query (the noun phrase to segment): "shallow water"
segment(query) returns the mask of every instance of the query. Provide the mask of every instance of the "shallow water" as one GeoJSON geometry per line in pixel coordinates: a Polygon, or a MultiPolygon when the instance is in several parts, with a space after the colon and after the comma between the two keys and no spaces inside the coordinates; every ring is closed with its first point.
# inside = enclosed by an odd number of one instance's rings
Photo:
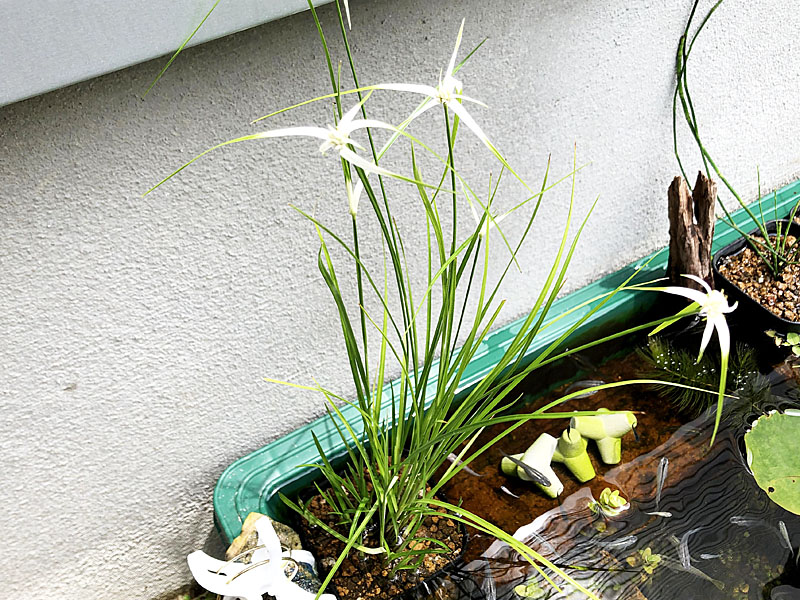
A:
{"type": "MultiPolygon", "coordinates": [[[[798,381],[785,366],[769,373],[770,399],[755,406],[743,400],[730,402],[715,444],[708,448],[714,421],[713,411],[683,425],[670,405],[654,392],[624,388],[579,399],[580,408],[587,411],[599,406],[630,409],[649,408],[641,441],[627,435],[623,444],[623,463],[610,469],[593,457],[599,477],[585,485],[578,484],[565,470],[556,470],[566,488],[559,501],[547,499],[534,487],[498,473],[499,451],[520,452],[540,431],[564,429],[563,422],[532,422],[527,433],[521,429],[471,465],[482,477],[461,475],[445,491],[451,501],[463,499],[465,507],[501,525],[583,585],[602,599],[673,600],[731,598],[790,600],[800,597],[800,562],[800,518],[773,503],[756,483],[743,458],[743,436],[751,421],[764,411],[799,405],[798,381]],[[620,490],[631,506],[616,517],[591,512],[588,505],[604,486],[620,490]],[[659,465],[668,465],[657,504],[659,465]]],[[[462,571],[424,597],[446,599],[585,598],[576,588],[556,577],[560,591],[546,582],[544,576],[503,543],[478,538],[462,571]]],[[[600,366],[590,377],[607,381],[632,375],[641,366],[633,355],[600,366]]]]}

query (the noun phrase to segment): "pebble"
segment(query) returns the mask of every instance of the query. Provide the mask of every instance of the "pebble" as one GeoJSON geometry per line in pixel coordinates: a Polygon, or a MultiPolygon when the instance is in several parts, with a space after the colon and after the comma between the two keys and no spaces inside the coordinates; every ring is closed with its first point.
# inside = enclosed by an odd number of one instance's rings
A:
{"type": "MultiPolygon", "coordinates": [[[[247,516],[243,524],[241,534],[235,538],[227,550],[225,556],[226,560],[231,560],[235,557],[246,551],[256,547],[258,544],[258,538],[255,526],[256,521],[264,515],[256,512],[251,512],[247,516]]],[[[287,525],[273,520],[273,527],[283,547],[292,550],[297,550],[302,549],[299,536],[296,531],[287,525]]],[[[249,554],[240,558],[239,561],[248,564],[252,561],[249,554]]]]}

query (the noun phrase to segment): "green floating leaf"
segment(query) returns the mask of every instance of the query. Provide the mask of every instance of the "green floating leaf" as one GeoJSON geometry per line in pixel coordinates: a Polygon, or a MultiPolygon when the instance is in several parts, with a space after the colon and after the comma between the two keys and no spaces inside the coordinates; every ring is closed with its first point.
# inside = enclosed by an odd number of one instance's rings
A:
{"type": "Polygon", "coordinates": [[[546,591],[535,581],[531,581],[526,583],[518,585],[514,588],[514,591],[519,597],[536,599],[541,598],[546,595],[546,591]]]}
{"type": "Polygon", "coordinates": [[[788,332],[786,339],[789,344],[794,346],[800,344],[800,334],[794,332],[790,332],[789,334],[788,332]]]}
{"type": "Polygon", "coordinates": [[[800,437],[800,411],[789,410],[784,413],[775,412],[761,417],[754,423],[752,429],[744,435],[747,452],[747,459],[758,484],[768,495],[772,501],[792,513],[800,515],[800,455],[797,451],[797,441],[800,437]]]}

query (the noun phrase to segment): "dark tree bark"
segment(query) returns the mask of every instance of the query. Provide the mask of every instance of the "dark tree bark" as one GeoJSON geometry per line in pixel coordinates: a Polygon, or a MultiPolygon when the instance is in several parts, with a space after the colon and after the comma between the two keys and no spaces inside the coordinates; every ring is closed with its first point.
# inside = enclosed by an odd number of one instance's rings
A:
{"type": "Polygon", "coordinates": [[[713,288],[713,274],[711,268],[711,245],[713,238],[717,189],[716,184],[699,171],[693,194],[682,177],[676,177],[668,189],[668,208],[670,232],[669,259],[667,273],[670,282],[675,285],[700,289],[701,285],[681,275],[686,274],[695,275],[703,279],[713,288]]]}

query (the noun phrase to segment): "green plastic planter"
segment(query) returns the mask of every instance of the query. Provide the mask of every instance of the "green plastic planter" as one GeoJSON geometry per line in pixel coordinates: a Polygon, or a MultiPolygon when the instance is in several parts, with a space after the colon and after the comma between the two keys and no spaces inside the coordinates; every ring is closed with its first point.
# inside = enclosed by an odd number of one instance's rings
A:
{"type": "MultiPolygon", "coordinates": [[[[316,469],[296,467],[301,464],[317,462],[318,454],[310,434],[313,429],[328,456],[344,456],[346,451],[328,417],[322,417],[234,462],[222,474],[215,488],[213,498],[216,525],[227,544],[240,533],[241,524],[248,513],[256,511],[280,520],[288,518],[288,512],[278,498],[278,491],[290,496],[310,484],[317,474],[316,469]]],[[[647,292],[621,292],[611,299],[569,338],[570,346],[618,330],[638,320],[642,314],[651,309],[659,298],[658,294],[647,292]]],[[[549,315],[559,315],[616,288],[636,269],[650,261],[636,280],[645,281],[662,276],[665,271],[668,257],[667,250],[662,250],[555,301],[549,315]]],[[[488,335],[463,377],[461,391],[466,391],[490,371],[499,360],[522,324],[521,319],[502,327],[488,335]]],[[[563,334],[591,309],[590,305],[577,310],[541,333],[530,347],[527,357],[531,359],[563,334]]],[[[777,217],[786,217],[793,205],[800,200],[800,180],[778,191],[777,217]]],[[[720,221],[716,225],[713,250],[717,251],[740,236],[734,229],[720,221]]],[[[355,410],[345,406],[343,411],[356,431],[361,431],[361,422],[355,410]]],[[[762,199],[764,214],[776,216],[774,198],[770,196],[762,199]]],[[[747,216],[741,210],[732,216],[739,227],[749,230],[747,216]]],[[[429,387],[428,401],[435,389],[436,381],[432,380],[429,387]]]]}

